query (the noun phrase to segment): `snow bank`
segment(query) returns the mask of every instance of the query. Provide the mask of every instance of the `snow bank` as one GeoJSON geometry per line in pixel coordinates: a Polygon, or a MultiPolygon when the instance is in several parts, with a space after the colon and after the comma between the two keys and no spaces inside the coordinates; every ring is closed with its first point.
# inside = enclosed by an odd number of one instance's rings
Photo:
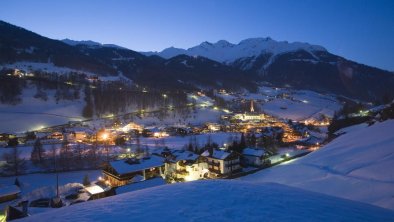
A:
{"type": "Polygon", "coordinates": [[[373,206],[333,197],[273,183],[256,184],[240,181],[212,180],[208,181],[199,181],[166,185],[156,187],[123,194],[107,198],[62,208],[23,219],[20,221],[71,221],[196,221],[306,221],[388,221],[394,219],[394,212],[373,206]]]}
{"type": "Polygon", "coordinates": [[[302,158],[253,174],[241,179],[256,183],[274,182],[339,197],[363,202],[394,210],[394,172],[392,169],[394,165],[394,135],[392,131],[394,128],[394,120],[390,120],[385,122],[375,124],[369,127],[363,124],[349,128],[344,130],[346,133],[320,149],[302,158]]]}

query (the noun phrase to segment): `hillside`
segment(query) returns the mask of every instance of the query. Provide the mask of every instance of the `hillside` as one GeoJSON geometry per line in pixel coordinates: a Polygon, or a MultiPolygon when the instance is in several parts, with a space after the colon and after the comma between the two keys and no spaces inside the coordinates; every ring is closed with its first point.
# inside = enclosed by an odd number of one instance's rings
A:
{"type": "Polygon", "coordinates": [[[57,221],[166,221],[261,221],[265,220],[274,221],[365,221],[391,221],[394,217],[394,212],[369,205],[355,202],[272,183],[256,184],[240,181],[233,181],[218,180],[214,181],[201,181],[166,185],[123,194],[95,201],[83,203],[26,218],[20,221],[52,220],[57,221]]]}
{"type": "Polygon", "coordinates": [[[6,68],[17,68],[17,64],[26,63],[54,67],[50,71],[64,68],[106,76],[124,76],[141,86],[164,90],[180,89],[185,90],[221,88],[240,91],[244,89],[255,91],[261,82],[270,82],[277,86],[311,90],[327,93],[331,93],[368,101],[381,102],[384,96],[394,99],[394,92],[390,89],[394,88],[394,75],[387,71],[360,64],[330,53],[324,47],[298,42],[279,42],[269,38],[256,38],[246,39],[237,44],[233,44],[223,40],[214,43],[204,42],[199,45],[186,50],[182,49],[170,48],[160,53],[140,53],[114,45],[104,45],[91,41],[84,41],[80,42],[69,40],[60,41],[47,38],[0,20],[0,70],[6,68]]]}
{"type": "Polygon", "coordinates": [[[339,197],[367,203],[394,210],[394,171],[390,170],[394,165],[394,135],[392,131],[394,128],[394,120],[388,120],[368,127],[365,123],[340,130],[346,134],[342,135],[317,151],[300,159],[268,169],[241,179],[258,184],[269,182],[273,182],[339,197]]]}
{"type": "Polygon", "coordinates": [[[363,124],[343,129],[338,133],[345,133],[322,148],[302,158],[267,169],[240,179],[230,180],[210,180],[164,185],[119,195],[91,202],[84,203],[25,218],[24,221],[48,220],[67,221],[71,219],[79,221],[118,221],[125,220],[150,221],[238,221],[242,220],[253,221],[271,220],[276,221],[392,221],[394,217],[394,203],[393,199],[394,191],[394,174],[390,170],[394,163],[394,136],[391,131],[394,126],[394,119],[368,126],[363,124]]]}

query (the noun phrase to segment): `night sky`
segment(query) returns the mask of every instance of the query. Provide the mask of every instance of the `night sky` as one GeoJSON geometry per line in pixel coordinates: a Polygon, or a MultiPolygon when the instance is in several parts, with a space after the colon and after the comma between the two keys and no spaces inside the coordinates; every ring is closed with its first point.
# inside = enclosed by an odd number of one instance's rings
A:
{"type": "Polygon", "coordinates": [[[394,0],[353,0],[332,0],[328,1],[316,0],[286,0],[169,0],[165,1],[155,0],[66,0],[0,0],[0,20],[20,26],[50,38],[58,39],[69,38],[75,40],[92,40],[104,43],[112,43],[138,51],[158,51],[171,46],[182,48],[188,48],[199,44],[204,41],[214,42],[223,39],[236,43],[246,38],[257,37],[270,37],[276,40],[298,41],[321,45],[333,53],[366,64],[389,70],[394,71],[394,0]]]}

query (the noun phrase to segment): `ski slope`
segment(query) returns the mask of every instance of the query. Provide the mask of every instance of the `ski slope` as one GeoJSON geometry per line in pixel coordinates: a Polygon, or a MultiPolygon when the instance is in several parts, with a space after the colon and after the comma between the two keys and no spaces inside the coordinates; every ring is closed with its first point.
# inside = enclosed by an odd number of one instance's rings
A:
{"type": "Polygon", "coordinates": [[[269,182],[273,182],[339,197],[367,203],[394,210],[394,171],[392,170],[394,166],[394,135],[392,130],[394,129],[394,120],[390,120],[380,123],[376,123],[370,126],[363,124],[340,130],[347,133],[337,138],[319,150],[299,159],[253,174],[241,179],[258,184],[269,182]]]}

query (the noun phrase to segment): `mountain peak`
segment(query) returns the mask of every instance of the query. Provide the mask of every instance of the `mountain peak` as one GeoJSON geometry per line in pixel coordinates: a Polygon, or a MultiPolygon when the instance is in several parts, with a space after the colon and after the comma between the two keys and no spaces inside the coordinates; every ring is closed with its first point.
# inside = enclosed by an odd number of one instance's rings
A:
{"type": "Polygon", "coordinates": [[[263,53],[269,53],[274,56],[278,54],[300,50],[311,51],[326,51],[326,49],[320,46],[308,44],[309,43],[294,42],[290,43],[286,41],[276,41],[269,37],[263,38],[250,38],[240,41],[237,45],[224,40],[220,40],[215,43],[205,41],[198,45],[187,49],[172,48],[168,48],[160,52],[156,52],[155,54],[167,59],[181,54],[185,54],[191,56],[196,56],[196,55],[204,57],[223,63],[232,62],[241,58],[258,56],[263,53]]]}
{"type": "Polygon", "coordinates": [[[256,44],[264,42],[273,41],[275,41],[272,38],[268,37],[264,38],[251,38],[245,39],[240,41],[238,45],[247,44],[256,44]]]}
{"type": "Polygon", "coordinates": [[[235,45],[225,40],[220,40],[214,44],[216,45],[214,46],[221,47],[232,47],[235,45]]]}

